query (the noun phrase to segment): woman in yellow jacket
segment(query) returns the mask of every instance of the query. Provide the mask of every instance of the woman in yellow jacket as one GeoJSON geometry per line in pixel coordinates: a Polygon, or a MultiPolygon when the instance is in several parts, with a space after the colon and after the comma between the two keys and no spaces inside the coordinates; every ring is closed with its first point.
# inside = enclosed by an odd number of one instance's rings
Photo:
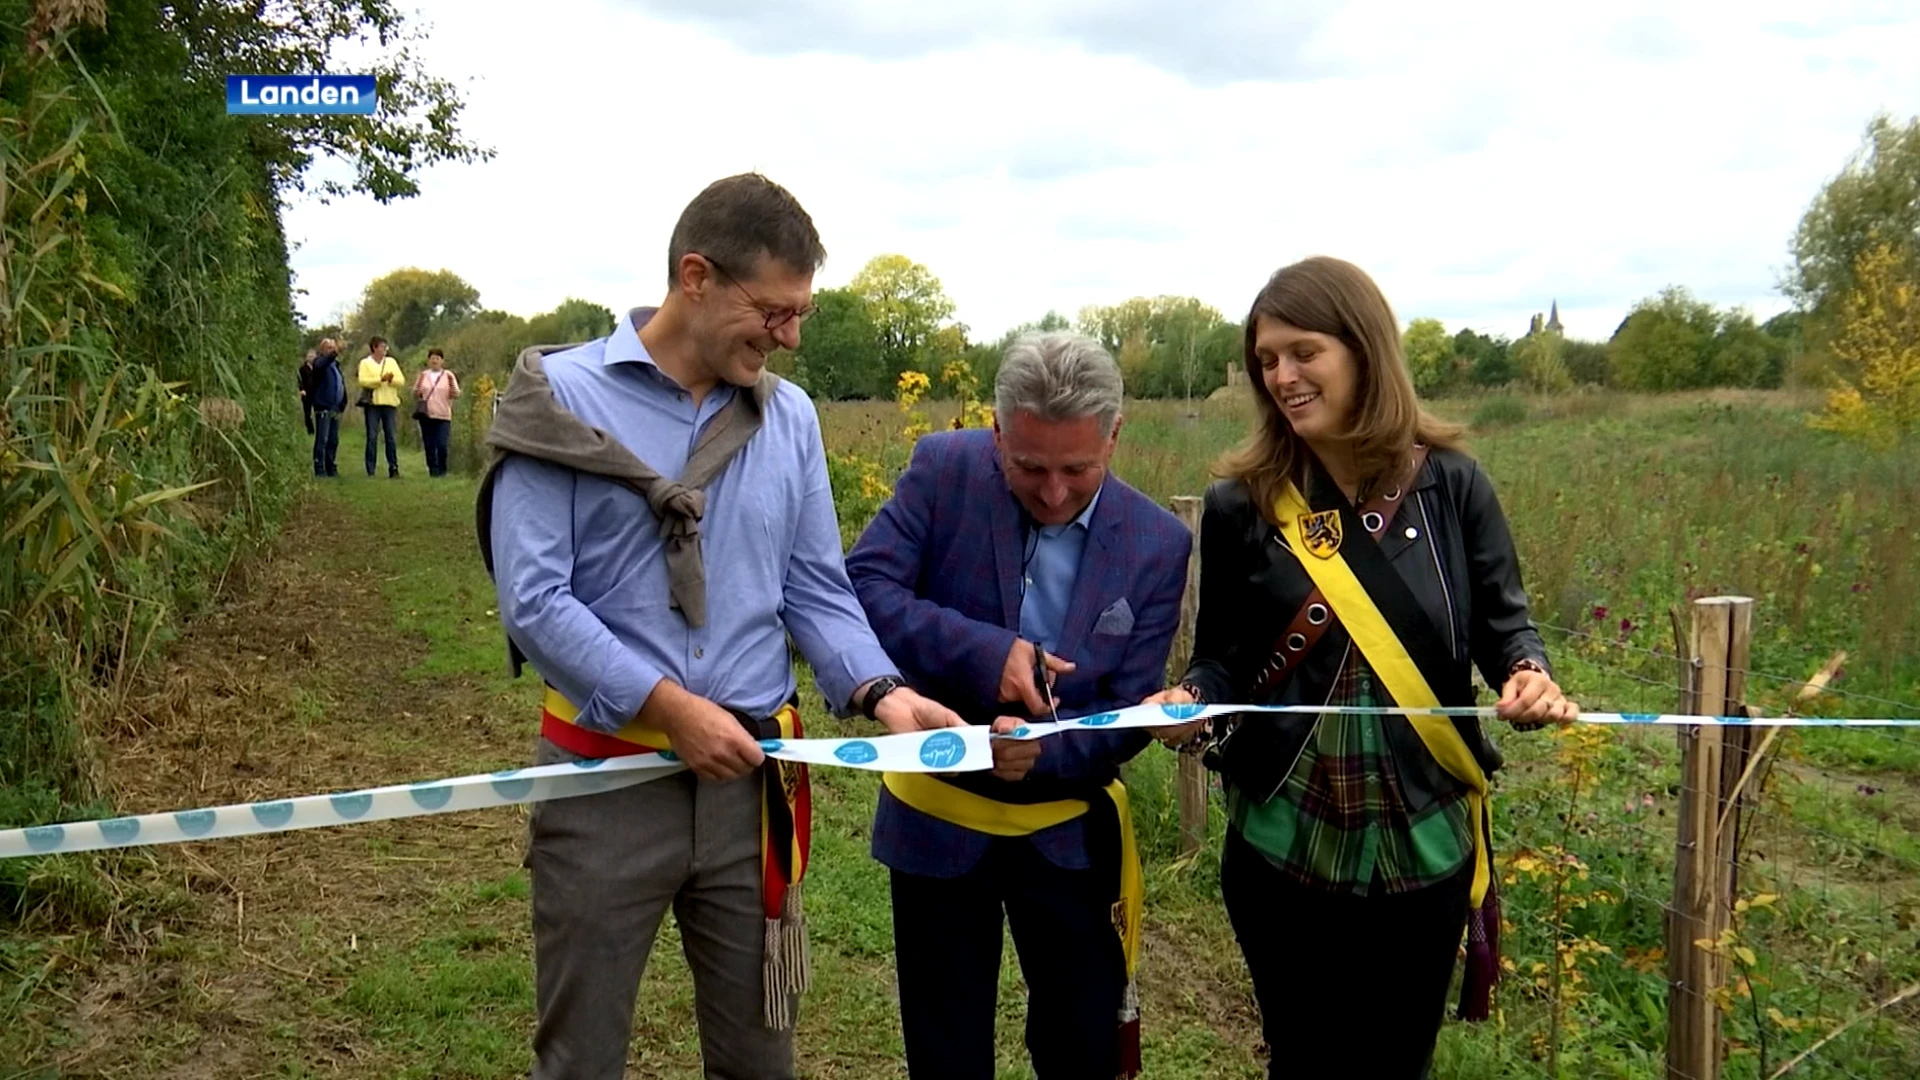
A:
{"type": "Polygon", "coordinates": [[[404,376],[397,362],[387,355],[387,340],[375,335],[369,342],[370,354],[359,362],[358,381],[363,390],[361,401],[366,423],[365,464],[367,476],[374,477],[377,463],[376,428],[383,430],[390,478],[398,478],[396,437],[397,413],[404,376]]]}

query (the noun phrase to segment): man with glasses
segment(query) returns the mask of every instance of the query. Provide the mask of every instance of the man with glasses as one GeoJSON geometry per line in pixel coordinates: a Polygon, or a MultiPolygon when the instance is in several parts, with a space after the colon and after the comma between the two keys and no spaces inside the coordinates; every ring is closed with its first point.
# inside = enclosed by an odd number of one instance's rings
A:
{"type": "Polygon", "coordinates": [[[487,439],[499,453],[482,486],[477,521],[514,659],[531,659],[545,681],[539,764],[669,750],[691,771],[606,793],[537,803],[529,823],[537,1003],[534,1080],[616,1080],[624,1074],[638,985],[661,918],[673,909],[692,973],[706,1076],[741,1080],[792,1077],[795,998],[805,982],[799,883],[807,852],[809,798],[804,770],[765,758],[760,739],[800,737],[789,634],[836,714],[862,712],[895,733],[962,723],[954,713],[905,687],[869,627],[846,578],[817,414],[807,395],[763,370],[770,351],[796,348],[823,250],[809,216],[786,190],[755,174],[714,182],[686,207],[669,241],[669,293],[658,308],[634,308],[608,337],[546,356],[521,357],[487,439]]]}
{"type": "MultiPolygon", "coordinates": [[[[1123,389],[1119,366],[1098,343],[1075,334],[1041,334],[1019,338],[1007,349],[996,378],[994,430],[940,432],[920,439],[895,491],[847,557],[849,575],[882,644],[916,683],[969,720],[1009,734],[1027,720],[1090,717],[1136,703],[1161,687],[1185,583],[1191,536],[1174,516],[1107,471],[1121,425],[1123,389]]],[[[945,777],[886,773],[873,829],[872,852],[891,872],[898,985],[909,1075],[915,1080],[992,1080],[1003,925],[1011,930],[1029,995],[1026,1042],[1038,1080],[1123,1077],[1138,1069],[1137,1001],[1129,981],[1139,942],[1140,881],[1119,767],[1150,742],[1145,731],[1102,731],[1097,724],[1041,740],[996,739],[996,770],[945,777]]]]}

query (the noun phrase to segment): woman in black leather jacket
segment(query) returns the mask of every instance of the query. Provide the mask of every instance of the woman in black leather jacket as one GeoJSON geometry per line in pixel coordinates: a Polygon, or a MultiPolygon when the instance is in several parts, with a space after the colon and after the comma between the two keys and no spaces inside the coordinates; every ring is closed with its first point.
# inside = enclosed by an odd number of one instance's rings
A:
{"type": "MultiPolygon", "coordinates": [[[[1261,422],[1249,442],[1223,459],[1206,497],[1201,536],[1200,601],[1193,660],[1180,684],[1149,701],[1416,707],[1473,705],[1472,668],[1501,691],[1497,715],[1519,727],[1571,722],[1578,710],[1555,683],[1528,609],[1508,526],[1486,475],[1458,446],[1459,430],[1426,414],[1414,394],[1392,310],[1371,278],[1350,263],[1317,257],[1280,269],[1256,298],[1247,321],[1245,359],[1261,422]]],[[[1163,742],[1204,750],[1225,779],[1230,822],[1220,868],[1223,897],[1251,974],[1271,1055],[1269,1077],[1425,1077],[1458,949],[1473,914],[1464,1015],[1483,1015],[1496,961],[1498,913],[1491,896],[1486,777],[1499,767],[1498,752],[1475,719],[1341,713],[1248,715],[1216,730],[1205,722],[1161,730],[1163,742]]]]}

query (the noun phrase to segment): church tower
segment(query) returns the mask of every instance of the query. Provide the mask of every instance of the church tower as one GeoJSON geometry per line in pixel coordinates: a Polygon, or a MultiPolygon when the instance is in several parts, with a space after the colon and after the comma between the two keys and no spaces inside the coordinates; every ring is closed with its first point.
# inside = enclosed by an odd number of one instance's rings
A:
{"type": "Polygon", "coordinates": [[[1546,330],[1557,333],[1564,333],[1563,327],[1558,313],[1557,298],[1552,302],[1551,313],[1545,325],[1546,330]]]}

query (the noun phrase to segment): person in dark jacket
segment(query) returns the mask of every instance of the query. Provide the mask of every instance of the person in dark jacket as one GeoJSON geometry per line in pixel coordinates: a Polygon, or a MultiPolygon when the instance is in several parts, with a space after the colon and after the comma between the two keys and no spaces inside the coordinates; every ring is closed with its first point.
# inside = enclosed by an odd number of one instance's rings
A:
{"type": "MultiPolygon", "coordinates": [[[[1415,397],[1392,309],[1371,278],[1349,262],[1317,257],[1278,270],[1255,299],[1246,323],[1245,362],[1261,421],[1247,444],[1222,459],[1205,499],[1201,536],[1199,612],[1191,664],[1178,686],[1147,698],[1148,703],[1204,702],[1406,708],[1473,705],[1472,669],[1501,693],[1496,714],[1519,729],[1572,721],[1578,710],[1556,684],[1531,619],[1509,528],[1486,474],[1459,446],[1459,429],[1430,417],[1415,397]]],[[[1497,969],[1498,908],[1492,896],[1488,781],[1501,759],[1477,719],[1353,712],[1259,715],[1159,729],[1163,741],[1202,752],[1224,778],[1230,816],[1221,868],[1221,891],[1252,978],[1271,1055],[1269,1077],[1357,1075],[1393,1080],[1426,1076],[1463,930],[1470,944],[1461,1015],[1481,1018],[1497,969]]]]}
{"type": "Polygon", "coordinates": [[[310,435],[315,434],[310,397],[313,365],[318,349],[308,349],[297,371],[297,386],[303,412],[303,422],[306,432],[310,435]]]}
{"type": "Polygon", "coordinates": [[[314,476],[337,477],[337,456],[340,417],[347,405],[345,379],[338,362],[338,344],[332,339],[323,339],[316,348],[303,400],[312,420],[311,429],[314,433],[313,454],[314,476]]]}
{"type": "MultiPolygon", "coordinates": [[[[996,379],[994,429],[930,433],[915,444],[911,465],[846,559],[847,572],[877,636],[911,682],[967,719],[1007,733],[1031,718],[1091,718],[1130,704],[1163,683],[1186,580],[1191,537],[1179,520],[1108,470],[1122,425],[1123,383],[1119,366],[1099,343],[1076,334],[1025,335],[1008,346],[996,379]]],[[[1097,727],[1038,741],[998,740],[995,772],[946,777],[886,772],[872,831],[872,854],[890,870],[906,1075],[913,1080],[989,1080],[993,1075],[1004,926],[1011,931],[1028,991],[1026,1041],[1038,1079],[1133,1076],[1138,1072],[1137,929],[1141,899],[1120,769],[1152,741],[1143,730],[1100,731],[1097,727]]]]}

